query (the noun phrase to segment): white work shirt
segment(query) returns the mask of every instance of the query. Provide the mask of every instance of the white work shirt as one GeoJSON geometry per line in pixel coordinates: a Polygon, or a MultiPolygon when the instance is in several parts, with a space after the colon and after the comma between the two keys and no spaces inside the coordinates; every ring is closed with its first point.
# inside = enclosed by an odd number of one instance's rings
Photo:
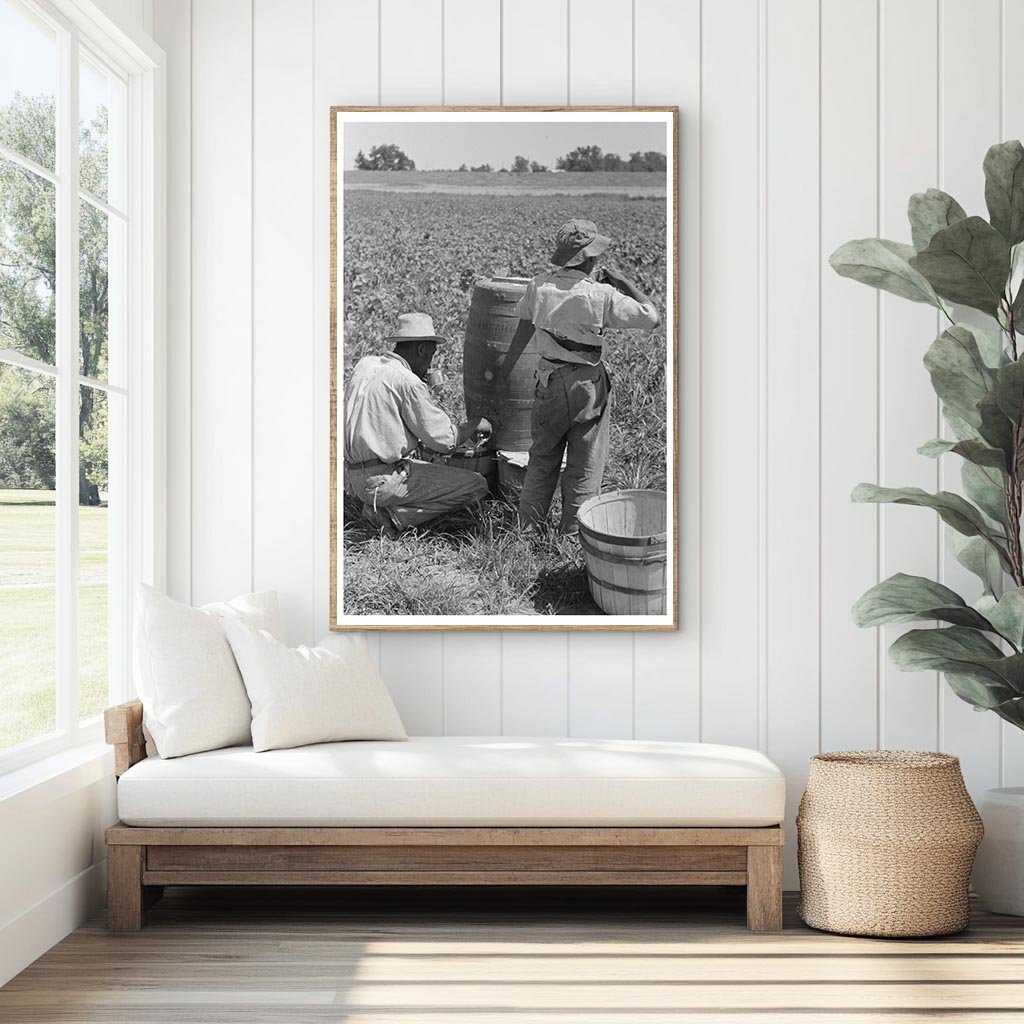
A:
{"type": "Polygon", "coordinates": [[[593,280],[590,276],[575,268],[559,268],[554,271],[537,275],[530,282],[516,309],[516,315],[534,324],[540,356],[554,361],[594,364],[602,359],[605,328],[650,329],[658,324],[658,316],[652,303],[641,303],[617,290],[610,284],[593,280]],[[570,351],[557,343],[551,333],[592,348],[585,352],[570,351]]]}
{"type": "Polygon", "coordinates": [[[344,390],[343,458],[348,463],[358,463],[376,459],[386,463],[396,462],[420,444],[440,453],[450,453],[456,445],[456,429],[448,416],[434,399],[428,387],[412,370],[403,358],[393,352],[378,356],[366,356],[357,363],[344,390]]]}

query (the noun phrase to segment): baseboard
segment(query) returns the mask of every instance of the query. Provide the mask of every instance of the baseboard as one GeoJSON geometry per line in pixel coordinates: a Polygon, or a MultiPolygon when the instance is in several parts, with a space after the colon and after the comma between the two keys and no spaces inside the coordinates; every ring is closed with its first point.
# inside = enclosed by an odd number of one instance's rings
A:
{"type": "Polygon", "coordinates": [[[49,949],[82,924],[105,903],[106,875],[106,859],[88,868],[0,927],[0,986],[5,984],[49,949]]]}

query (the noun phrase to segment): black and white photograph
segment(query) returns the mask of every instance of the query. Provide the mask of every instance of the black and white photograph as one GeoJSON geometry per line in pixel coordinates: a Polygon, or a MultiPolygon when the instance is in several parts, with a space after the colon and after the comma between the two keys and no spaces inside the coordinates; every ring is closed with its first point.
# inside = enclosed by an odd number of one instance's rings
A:
{"type": "Polygon", "coordinates": [[[676,109],[515,110],[335,108],[332,112],[332,575],[334,628],[672,628],[676,627],[676,306],[676,109]]]}

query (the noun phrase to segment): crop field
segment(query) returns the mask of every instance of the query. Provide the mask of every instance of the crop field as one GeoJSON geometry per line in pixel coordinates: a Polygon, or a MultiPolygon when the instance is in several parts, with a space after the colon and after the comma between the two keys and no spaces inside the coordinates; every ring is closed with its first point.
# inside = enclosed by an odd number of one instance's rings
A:
{"type": "Polygon", "coordinates": [[[345,189],[365,189],[389,191],[426,191],[460,193],[471,192],[508,195],[551,194],[583,195],[603,191],[635,196],[664,197],[666,190],[666,174],[658,172],[633,172],[611,171],[516,173],[457,171],[390,171],[383,175],[377,171],[349,170],[344,173],[345,189]]]}
{"type": "MultiPolygon", "coordinates": [[[[665,488],[668,421],[666,370],[666,223],[664,197],[639,197],[620,191],[574,196],[561,193],[514,195],[382,190],[346,188],[344,195],[344,245],[340,274],[344,295],[341,356],[344,378],[361,356],[382,352],[400,313],[415,310],[431,314],[439,334],[452,340],[439,348],[433,364],[445,375],[440,400],[455,421],[466,417],[462,391],[462,345],[474,281],[491,275],[530,277],[548,267],[556,227],[574,216],[593,220],[614,241],[602,261],[631,277],[654,301],[664,320],[655,331],[609,331],[604,356],[612,379],[611,450],[602,488],[665,488]]],[[[589,598],[579,541],[556,536],[524,537],[518,529],[514,507],[497,500],[486,503],[480,513],[459,512],[391,542],[359,519],[359,503],[346,498],[343,520],[344,574],[342,585],[345,614],[435,615],[601,614],[589,598]]]]}

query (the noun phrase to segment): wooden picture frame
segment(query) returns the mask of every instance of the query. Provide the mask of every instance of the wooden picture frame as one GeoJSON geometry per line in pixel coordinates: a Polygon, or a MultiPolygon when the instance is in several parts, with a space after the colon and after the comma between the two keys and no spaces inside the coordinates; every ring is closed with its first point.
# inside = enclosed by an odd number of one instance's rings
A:
{"type": "MultiPolygon", "coordinates": [[[[678,629],[679,601],[679,383],[678,356],[679,334],[679,155],[678,108],[669,106],[619,107],[496,106],[408,107],[331,106],[330,113],[330,383],[330,441],[329,448],[330,500],[330,630],[593,630],[664,631],[678,629]],[[553,124],[582,122],[628,124],[630,117],[653,119],[646,122],[664,128],[667,163],[664,184],[665,215],[664,296],[665,354],[663,379],[665,398],[665,482],[668,510],[663,535],[665,592],[662,611],[657,614],[632,613],[604,614],[594,605],[582,614],[567,613],[518,615],[436,614],[354,614],[343,610],[343,471],[339,433],[344,366],[342,333],[344,290],[341,281],[343,262],[343,196],[346,188],[342,160],[344,126],[361,118],[361,123],[396,122],[396,115],[402,122],[431,124],[442,118],[498,123],[513,118],[516,124],[557,117],[553,124]]],[[[619,581],[617,565],[641,561],[628,546],[609,558],[619,581]]],[[[614,590],[637,594],[627,578],[626,585],[607,583],[614,590]]],[[[593,194],[552,191],[552,195],[593,194]]]]}

